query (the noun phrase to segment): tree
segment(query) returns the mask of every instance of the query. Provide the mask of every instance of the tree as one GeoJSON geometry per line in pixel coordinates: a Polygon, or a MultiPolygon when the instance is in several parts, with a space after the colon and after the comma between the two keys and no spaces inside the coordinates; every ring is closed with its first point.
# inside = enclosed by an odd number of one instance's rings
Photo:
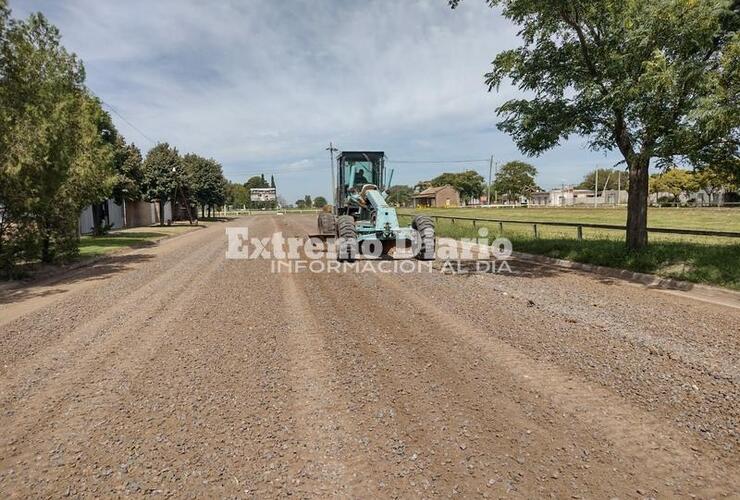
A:
{"type": "Polygon", "coordinates": [[[537,173],[536,168],[530,164],[519,161],[510,161],[499,168],[497,175],[492,187],[496,192],[506,194],[508,200],[516,200],[525,194],[540,190],[535,181],[537,173]]]}
{"type": "Polygon", "coordinates": [[[600,191],[606,189],[616,189],[619,187],[624,190],[628,190],[628,177],[625,173],[618,169],[610,168],[598,168],[587,173],[581,183],[576,186],[579,189],[595,190],[596,186],[597,171],[599,184],[598,188],[600,191]]]}
{"type": "Polygon", "coordinates": [[[650,183],[650,190],[654,193],[667,193],[672,196],[674,202],[678,202],[680,195],[695,191],[699,189],[698,184],[693,172],[687,170],[676,168],[672,168],[663,173],[653,176],[650,183]]]}
{"type": "Polygon", "coordinates": [[[295,205],[297,208],[302,209],[306,208],[306,204],[305,199],[298,199],[297,201],[296,199],[295,205]]]}
{"type": "Polygon", "coordinates": [[[223,205],[226,199],[226,186],[227,182],[222,173],[222,167],[219,163],[212,159],[207,159],[195,154],[186,154],[183,158],[183,164],[189,190],[192,197],[201,207],[202,216],[205,217],[206,206],[210,217],[212,207],[223,205]]]}
{"type": "MultiPolygon", "coordinates": [[[[719,193],[723,190],[728,190],[736,187],[725,171],[721,168],[717,168],[712,166],[709,166],[695,173],[695,179],[697,187],[705,192],[711,203],[711,198],[715,193],[719,193]]],[[[718,200],[720,204],[722,200],[718,200]]]]}
{"type": "Polygon", "coordinates": [[[276,188],[275,179],[274,180],[274,175],[271,175],[270,187],[272,188],[276,188]]]}
{"type": "Polygon", "coordinates": [[[312,200],[310,195],[305,195],[304,198],[304,206],[307,208],[311,208],[312,206],[312,200]]]}
{"type": "Polygon", "coordinates": [[[164,225],[164,210],[166,202],[172,201],[177,187],[185,184],[182,173],[182,161],[176,148],[171,147],[166,143],[159,143],[148,152],[142,166],[143,174],[143,196],[145,200],[159,203],[160,225],[164,225]]]}
{"type": "Polygon", "coordinates": [[[113,182],[113,142],[116,132],[107,113],[84,86],[85,71],[81,62],[61,45],[59,31],[39,13],[30,15],[26,21],[11,20],[5,2],[0,3],[0,153],[0,204],[2,208],[2,222],[0,226],[0,259],[6,272],[11,273],[17,259],[32,261],[38,258],[46,262],[76,254],[78,243],[77,222],[81,208],[109,196],[113,182]]]}
{"type": "Polygon", "coordinates": [[[120,204],[125,200],[131,201],[140,199],[143,181],[142,160],[141,152],[135,144],[127,144],[122,136],[118,135],[115,143],[114,166],[116,178],[112,193],[115,201],[120,204]]]}
{"type": "Polygon", "coordinates": [[[226,203],[234,207],[244,207],[248,206],[249,200],[249,192],[244,185],[236,183],[228,182],[226,188],[226,203]]]}
{"type": "Polygon", "coordinates": [[[316,208],[320,209],[326,206],[327,204],[327,200],[322,196],[317,196],[313,201],[313,207],[316,208]]]}
{"type": "Polygon", "coordinates": [[[484,179],[479,173],[473,170],[469,170],[458,173],[445,173],[441,174],[430,181],[431,185],[437,187],[446,185],[450,185],[457,189],[463,199],[479,198],[484,191],[484,179]]]}
{"type": "MultiPolygon", "coordinates": [[[[647,245],[648,170],[652,162],[662,166],[673,165],[678,158],[698,166],[714,163],[737,169],[740,161],[738,153],[740,109],[740,72],[737,61],[740,54],[740,14],[733,0],[651,0],[487,0],[491,6],[502,6],[504,15],[519,25],[523,47],[498,53],[486,78],[489,90],[497,89],[506,78],[533,97],[506,101],[497,111],[504,118],[497,126],[512,136],[520,149],[526,154],[539,155],[573,134],[586,135],[593,150],[619,150],[629,170],[629,191],[626,241],[628,248],[636,250],[647,245]]],[[[454,9],[460,0],[449,0],[454,9]]]]}
{"type": "Polygon", "coordinates": [[[405,185],[393,185],[388,190],[388,202],[401,207],[409,206],[411,203],[414,190],[412,187],[405,185]]]}

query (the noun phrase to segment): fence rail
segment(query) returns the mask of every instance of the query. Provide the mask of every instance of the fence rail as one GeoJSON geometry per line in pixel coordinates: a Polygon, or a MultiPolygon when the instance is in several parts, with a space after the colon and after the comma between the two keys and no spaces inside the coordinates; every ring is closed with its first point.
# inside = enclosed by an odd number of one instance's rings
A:
{"type": "MultiPolygon", "coordinates": [[[[461,216],[456,216],[429,214],[423,214],[433,218],[437,221],[441,219],[451,220],[453,224],[457,221],[472,221],[474,228],[479,222],[492,223],[497,223],[499,226],[499,232],[503,232],[503,224],[516,224],[532,226],[535,237],[538,237],[538,226],[547,226],[570,227],[576,228],[578,240],[583,240],[583,228],[615,230],[625,231],[627,227],[622,225],[591,223],[548,221],[526,221],[506,219],[496,219],[461,216]]],[[[686,235],[740,238],[740,232],[732,231],[701,230],[676,228],[655,228],[648,227],[647,232],[652,233],[677,234],[686,235]]],[[[399,215],[406,216],[420,215],[417,213],[413,213],[399,212],[399,215]]]]}

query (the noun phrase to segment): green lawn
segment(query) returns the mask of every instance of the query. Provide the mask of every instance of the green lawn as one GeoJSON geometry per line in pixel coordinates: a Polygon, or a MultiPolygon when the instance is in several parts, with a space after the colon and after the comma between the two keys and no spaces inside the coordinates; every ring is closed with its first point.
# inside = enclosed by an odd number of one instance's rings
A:
{"type": "MultiPolygon", "coordinates": [[[[431,209],[417,210],[418,213],[503,219],[528,221],[530,220],[568,222],[601,223],[622,225],[626,224],[627,212],[625,208],[473,208],[463,209],[431,209]]],[[[740,208],[650,208],[648,212],[648,226],[653,227],[684,228],[740,231],[740,208]]]]}
{"type": "MultiPolygon", "coordinates": [[[[717,285],[740,290],[740,239],[662,234],[651,234],[649,249],[639,253],[627,252],[624,242],[624,231],[619,231],[584,228],[584,241],[576,240],[576,228],[538,226],[538,238],[534,238],[532,225],[504,224],[503,234],[499,232],[499,224],[478,223],[476,228],[468,221],[452,221],[441,219],[437,222],[437,235],[455,238],[479,237],[478,229],[486,226],[492,239],[500,235],[511,239],[515,251],[539,254],[576,261],[655,274],[693,282],[717,285]]],[[[545,221],[626,224],[626,209],[545,208],[485,209],[443,209],[419,210],[417,213],[525,221],[545,221]]],[[[660,227],[740,231],[740,209],[651,208],[648,215],[650,227],[660,227]]],[[[411,218],[403,215],[402,222],[408,222],[411,218]]]]}
{"type": "Polygon", "coordinates": [[[104,255],[121,249],[153,245],[158,240],[193,230],[200,226],[193,226],[189,225],[178,225],[158,227],[142,227],[113,231],[108,234],[101,236],[82,236],[79,245],[80,257],[90,257],[104,255]]]}

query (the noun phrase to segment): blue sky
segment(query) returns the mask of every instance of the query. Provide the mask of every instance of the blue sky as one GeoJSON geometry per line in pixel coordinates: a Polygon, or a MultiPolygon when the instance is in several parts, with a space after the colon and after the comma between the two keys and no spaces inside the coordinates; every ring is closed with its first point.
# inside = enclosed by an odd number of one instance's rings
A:
{"type": "MultiPolygon", "coordinates": [[[[493,155],[498,162],[523,158],[539,168],[538,183],[545,188],[578,181],[594,166],[612,166],[619,156],[588,151],[578,137],[541,156],[528,159],[518,152],[510,138],[496,129],[495,106],[519,93],[509,85],[489,94],[482,79],[496,53],[517,45],[516,28],[482,0],[466,0],[457,10],[449,10],[446,0],[373,0],[358,2],[311,0],[206,2],[178,0],[139,1],[87,0],[10,0],[14,16],[23,18],[31,11],[42,11],[62,32],[64,45],[85,61],[88,87],[126,119],[113,114],[114,122],[125,136],[146,151],[157,141],[168,141],[183,153],[194,152],[220,160],[229,179],[242,182],[257,173],[274,174],[280,194],[290,202],[306,194],[328,196],[330,183],[327,143],[332,140],[340,150],[384,150],[391,160],[439,160],[484,159],[493,155]]],[[[412,184],[444,172],[474,168],[487,177],[488,164],[483,163],[395,164],[394,182],[412,184]]]]}

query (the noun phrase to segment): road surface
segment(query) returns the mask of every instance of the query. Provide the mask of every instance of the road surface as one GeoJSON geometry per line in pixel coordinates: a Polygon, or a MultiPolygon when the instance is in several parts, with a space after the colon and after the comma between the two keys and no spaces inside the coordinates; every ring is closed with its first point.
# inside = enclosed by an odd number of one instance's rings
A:
{"type": "Polygon", "coordinates": [[[154,494],[209,497],[339,496],[427,497],[436,496],[603,497],[732,496],[740,492],[740,461],[738,450],[740,312],[736,309],[700,302],[582,273],[513,262],[511,274],[377,273],[273,273],[268,260],[226,260],[225,226],[248,226],[251,236],[300,235],[315,231],[314,216],[258,216],[217,224],[74,271],[56,281],[5,292],[0,298],[0,496],[7,497],[109,496],[154,494]]]}

